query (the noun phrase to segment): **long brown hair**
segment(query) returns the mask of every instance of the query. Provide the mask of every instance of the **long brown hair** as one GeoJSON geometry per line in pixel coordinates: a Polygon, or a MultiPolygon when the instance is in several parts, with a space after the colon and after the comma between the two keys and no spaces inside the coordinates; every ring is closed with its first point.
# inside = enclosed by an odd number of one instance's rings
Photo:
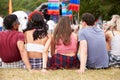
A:
{"type": "Polygon", "coordinates": [[[64,45],[69,45],[70,43],[70,38],[72,31],[70,24],[70,20],[69,17],[61,17],[60,20],[59,20],[57,25],[54,31],[53,38],[55,43],[56,44],[54,45],[59,44],[59,40],[61,39],[64,45]]]}

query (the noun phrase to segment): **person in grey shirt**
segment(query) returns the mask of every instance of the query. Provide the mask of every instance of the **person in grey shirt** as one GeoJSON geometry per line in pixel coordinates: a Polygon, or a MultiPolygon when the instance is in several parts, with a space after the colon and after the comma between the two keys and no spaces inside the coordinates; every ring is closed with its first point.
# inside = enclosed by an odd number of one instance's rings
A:
{"type": "Polygon", "coordinates": [[[94,25],[95,21],[95,17],[92,14],[88,13],[84,13],[82,16],[82,25],[83,27],[80,31],[79,29],[78,36],[79,45],[80,49],[79,47],[80,51],[79,49],[80,53],[80,70],[79,68],[78,72],[82,73],[84,72],[86,67],[89,68],[95,69],[106,68],[108,67],[109,60],[106,47],[106,43],[104,33],[102,30],[102,29],[99,28],[94,25]]]}

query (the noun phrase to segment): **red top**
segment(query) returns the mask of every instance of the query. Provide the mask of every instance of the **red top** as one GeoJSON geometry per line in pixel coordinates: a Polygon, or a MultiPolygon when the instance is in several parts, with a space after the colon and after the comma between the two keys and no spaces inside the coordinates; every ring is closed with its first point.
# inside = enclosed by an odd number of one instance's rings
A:
{"type": "Polygon", "coordinates": [[[20,53],[17,46],[17,41],[25,41],[25,38],[23,33],[19,32],[14,30],[15,31],[9,30],[8,31],[4,31],[0,32],[0,56],[3,62],[10,63],[11,62],[15,62],[21,60],[21,58],[20,53]]]}
{"type": "Polygon", "coordinates": [[[62,40],[59,40],[59,45],[56,45],[57,54],[58,52],[59,54],[72,52],[76,53],[77,49],[77,41],[74,37],[72,33],[70,37],[71,41],[71,44],[66,46],[66,45],[63,44],[62,40]]]}

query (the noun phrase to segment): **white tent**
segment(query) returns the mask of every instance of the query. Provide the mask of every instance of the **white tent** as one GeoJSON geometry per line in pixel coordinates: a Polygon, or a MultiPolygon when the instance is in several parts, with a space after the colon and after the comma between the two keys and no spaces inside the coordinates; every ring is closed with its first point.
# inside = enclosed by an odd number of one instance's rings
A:
{"type": "Polygon", "coordinates": [[[18,18],[19,22],[20,22],[19,31],[24,31],[22,30],[26,29],[28,20],[28,16],[27,13],[26,13],[23,11],[16,11],[11,14],[15,14],[18,18]]]}

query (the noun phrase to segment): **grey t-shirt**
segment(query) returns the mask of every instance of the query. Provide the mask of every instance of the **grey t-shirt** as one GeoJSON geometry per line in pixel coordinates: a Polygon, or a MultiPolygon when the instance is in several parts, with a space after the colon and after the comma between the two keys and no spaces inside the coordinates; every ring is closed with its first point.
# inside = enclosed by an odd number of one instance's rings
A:
{"type": "Polygon", "coordinates": [[[108,64],[109,60],[106,47],[106,43],[104,33],[100,28],[93,26],[89,26],[89,27],[81,29],[80,31],[79,29],[78,36],[78,41],[85,40],[87,41],[87,49],[88,47],[87,51],[88,57],[87,58],[87,62],[86,66],[92,68],[103,68],[108,67],[108,64]]]}

